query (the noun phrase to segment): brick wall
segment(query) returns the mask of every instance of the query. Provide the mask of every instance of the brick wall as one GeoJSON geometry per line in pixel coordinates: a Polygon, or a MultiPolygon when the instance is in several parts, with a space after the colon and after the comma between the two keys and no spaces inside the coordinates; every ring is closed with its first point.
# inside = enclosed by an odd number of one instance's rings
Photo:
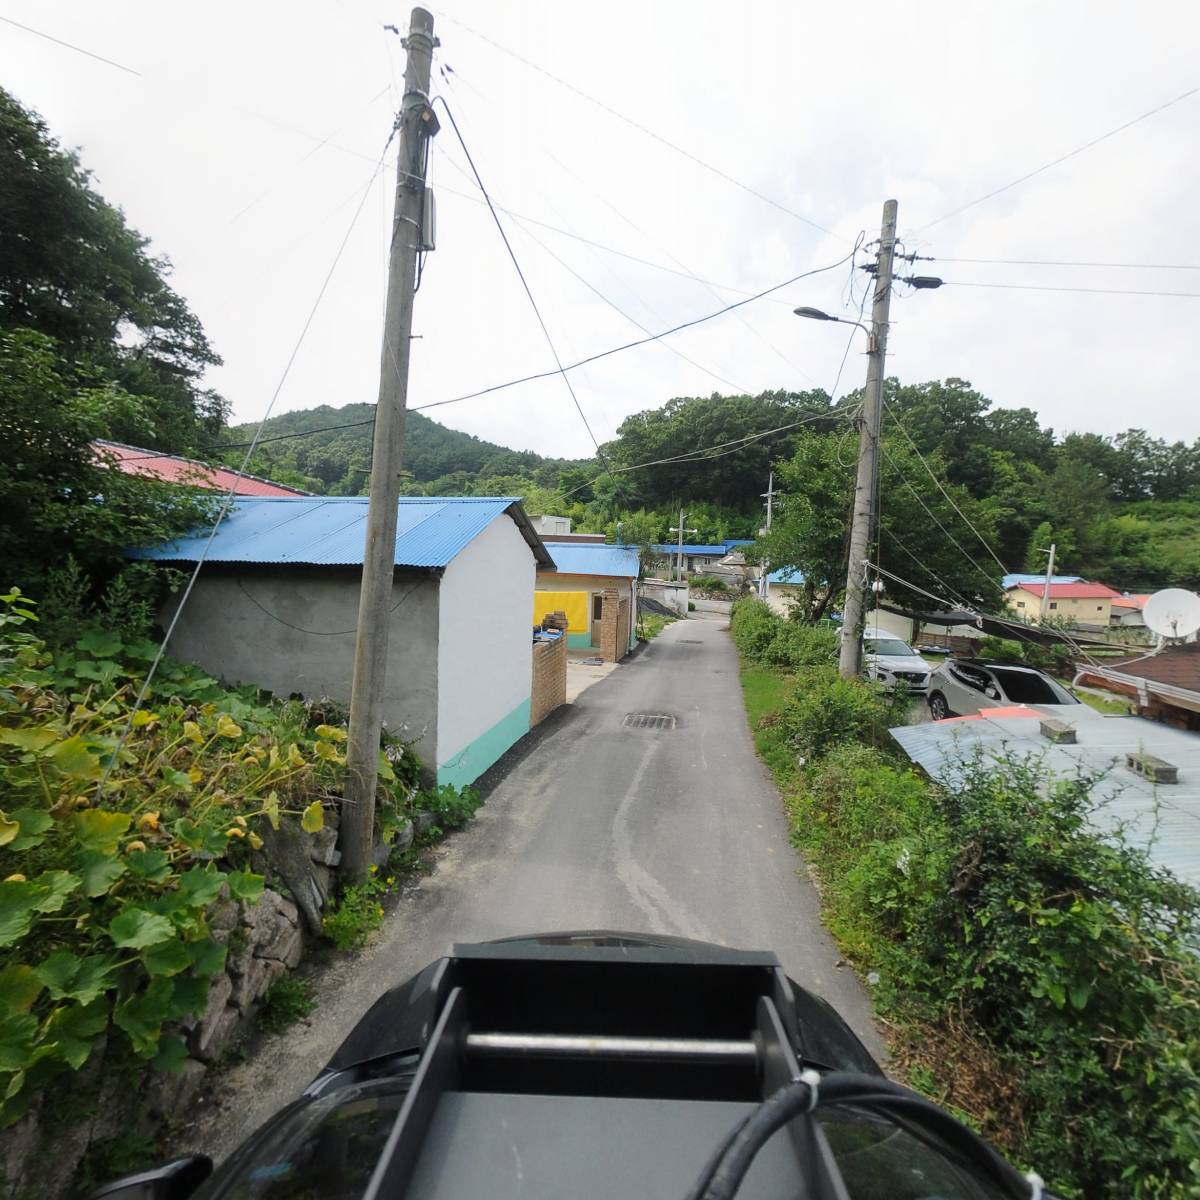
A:
{"type": "Polygon", "coordinates": [[[604,588],[600,630],[600,656],[605,662],[617,662],[625,652],[625,648],[619,645],[619,594],[617,588],[604,588]]]}
{"type": "Polygon", "coordinates": [[[533,661],[531,707],[531,727],[537,725],[551,712],[566,701],[566,689],[567,639],[565,634],[553,642],[534,642],[533,647],[533,661]]]}

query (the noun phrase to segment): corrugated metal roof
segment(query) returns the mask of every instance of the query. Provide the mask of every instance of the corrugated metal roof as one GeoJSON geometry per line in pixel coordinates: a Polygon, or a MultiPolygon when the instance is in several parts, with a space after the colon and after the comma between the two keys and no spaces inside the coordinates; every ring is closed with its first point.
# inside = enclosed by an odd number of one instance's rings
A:
{"type": "Polygon", "coordinates": [[[1053,744],[1039,734],[1039,717],[984,716],[970,723],[929,723],[890,730],[894,738],[931,776],[951,789],[961,782],[965,766],[979,750],[986,756],[1011,754],[1021,759],[1032,754],[1042,759],[1048,769],[1065,778],[1080,770],[1108,772],[1093,792],[1098,801],[1092,819],[1098,829],[1111,830],[1124,825],[1131,842],[1147,850],[1151,859],[1193,885],[1200,886],[1200,736],[1138,717],[1106,716],[1082,705],[1080,713],[1055,705],[1052,716],[1076,728],[1077,745],[1053,744]],[[1178,783],[1155,786],[1124,764],[1129,752],[1152,754],[1178,767],[1178,783]]]}
{"type": "MultiPolygon", "coordinates": [[[[684,544],[682,550],[685,555],[712,555],[723,557],[726,552],[726,546],[722,544],[694,545],[684,544]]],[[[675,543],[665,544],[654,544],[653,549],[662,553],[671,553],[678,554],[680,547],[675,543]]]]}
{"type": "Polygon", "coordinates": [[[790,585],[803,585],[806,577],[799,571],[781,568],[770,572],[767,577],[768,583],[790,585]]]}
{"type": "Polygon", "coordinates": [[[636,548],[602,543],[567,543],[546,539],[547,548],[554,561],[557,573],[569,574],[603,575],[636,578],[639,573],[639,556],[636,548]]]}
{"type": "MultiPolygon", "coordinates": [[[[1011,573],[1003,576],[1002,585],[1005,589],[1020,584],[1032,583],[1039,584],[1044,583],[1045,576],[1025,573],[1011,573]]],[[[1070,575],[1054,575],[1051,583],[1074,583],[1083,582],[1082,577],[1070,575]]]]}
{"type": "Polygon", "coordinates": [[[123,473],[153,478],[169,482],[240,495],[285,497],[310,495],[302,490],[275,483],[257,476],[222,467],[215,467],[190,459],[99,439],[91,443],[96,460],[106,465],[112,463],[123,473]]]}
{"type": "MultiPolygon", "coordinates": [[[[1074,583],[1052,583],[1050,590],[1050,599],[1091,599],[1116,598],[1121,595],[1113,589],[1099,583],[1078,582],[1074,583]]],[[[1040,597],[1044,594],[1044,584],[1025,583],[1014,585],[1015,588],[1040,597]]]]}
{"type": "MultiPolygon", "coordinates": [[[[205,555],[206,561],[269,564],[362,565],[368,497],[316,497],[312,498],[252,498],[235,501],[205,555]]],[[[519,525],[529,526],[517,499],[505,497],[426,498],[406,496],[399,501],[395,561],[397,566],[443,567],[500,515],[516,505],[512,515],[519,525]]],[[[170,561],[198,561],[208,540],[207,531],[194,536],[156,547],[130,550],[131,557],[170,561]]],[[[535,535],[532,551],[548,566],[549,558],[535,535]]]]}

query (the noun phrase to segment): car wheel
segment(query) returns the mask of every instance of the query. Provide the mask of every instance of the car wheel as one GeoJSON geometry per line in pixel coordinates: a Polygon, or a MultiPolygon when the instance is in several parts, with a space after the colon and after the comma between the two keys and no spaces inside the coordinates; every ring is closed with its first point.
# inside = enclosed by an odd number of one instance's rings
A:
{"type": "Polygon", "coordinates": [[[952,715],[949,709],[944,696],[939,692],[933,692],[929,697],[928,703],[932,718],[936,721],[944,719],[952,715]]]}

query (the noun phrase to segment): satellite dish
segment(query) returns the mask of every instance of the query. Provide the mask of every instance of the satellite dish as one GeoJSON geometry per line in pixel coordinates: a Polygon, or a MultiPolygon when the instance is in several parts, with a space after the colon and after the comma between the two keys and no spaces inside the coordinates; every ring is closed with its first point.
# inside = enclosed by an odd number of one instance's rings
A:
{"type": "Polygon", "coordinates": [[[1143,616],[1147,627],[1164,638],[1179,639],[1188,637],[1200,629],[1200,596],[1183,589],[1172,588],[1160,591],[1150,596],[1143,609],[1143,616]]]}

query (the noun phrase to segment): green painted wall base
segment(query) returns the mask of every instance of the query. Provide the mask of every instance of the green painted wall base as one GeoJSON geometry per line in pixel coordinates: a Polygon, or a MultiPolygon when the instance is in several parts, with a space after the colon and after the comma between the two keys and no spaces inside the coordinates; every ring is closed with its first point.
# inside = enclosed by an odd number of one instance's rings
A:
{"type": "Polygon", "coordinates": [[[498,758],[530,729],[531,698],[527,698],[506,716],[470,743],[437,769],[437,782],[439,786],[449,784],[461,788],[475,782],[498,758]]]}
{"type": "Polygon", "coordinates": [[[590,633],[572,633],[568,632],[567,637],[568,648],[585,649],[592,647],[592,641],[590,633]]]}

